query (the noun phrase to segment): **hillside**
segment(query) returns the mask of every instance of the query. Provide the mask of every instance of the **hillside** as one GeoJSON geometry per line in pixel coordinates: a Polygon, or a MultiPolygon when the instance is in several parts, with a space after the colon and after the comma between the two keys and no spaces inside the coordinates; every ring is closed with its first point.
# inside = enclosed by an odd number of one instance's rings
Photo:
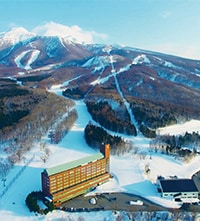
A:
{"type": "Polygon", "coordinates": [[[24,154],[29,151],[35,142],[39,142],[43,136],[47,134],[51,128],[52,139],[59,134],[57,132],[59,129],[59,133],[68,131],[76,118],[75,113],[72,108],[74,104],[73,102],[42,89],[32,89],[21,85],[14,80],[2,78],[0,82],[0,141],[1,164],[0,175],[1,177],[6,175],[11,167],[25,157],[24,154]],[[65,131],[61,129],[63,127],[63,123],[65,126],[65,131]],[[57,122],[59,117],[61,121],[57,122]]]}
{"type": "MultiPolygon", "coordinates": [[[[0,214],[3,219],[31,221],[42,220],[72,220],[76,221],[85,220],[91,221],[95,219],[100,220],[104,219],[109,221],[114,220],[130,220],[130,216],[139,219],[147,220],[150,216],[152,218],[148,220],[155,220],[155,218],[162,218],[169,221],[179,219],[184,220],[185,216],[190,217],[195,217],[196,213],[192,213],[183,211],[177,212],[169,212],[170,208],[176,208],[180,205],[175,202],[161,198],[159,193],[157,192],[155,184],[156,176],[161,174],[164,176],[176,175],[179,177],[189,177],[198,170],[200,165],[199,156],[197,156],[188,163],[184,163],[182,160],[178,159],[173,156],[165,155],[158,151],[157,153],[153,151],[150,159],[149,154],[149,140],[141,136],[135,137],[125,135],[126,139],[134,140],[134,146],[138,148],[136,153],[134,147],[129,153],[122,156],[111,156],[111,172],[114,178],[104,185],[98,187],[93,193],[91,197],[95,194],[118,192],[122,192],[138,194],[146,198],[151,201],[158,203],[166,207],[166,211],[143,212],[139,211],[131,213],[123,211],[103,211],[86,213],[82,212],[70,213],[57,210],[46,215],[37,215],[30,213],[25,205],[25,198],[32,190],[36,191],[41,189],[40,175],[43,169],[81,158],[98,152],[89,148],[84,139],[83,133],[84,129],[88,122],[92,120],[83,101],[77,101],[75,106],[79,117],[69,132],[59,144],[55,145],[50,144],[45,136],[42,141],[45,141],[47,146],[51,151],[47,161],[44,163],[41,159],[43,152],[38,142],[30,152],[25,155],[25,159],[15,166],[7,177],[6,187],[3,187],[3,182],[0,183],[2,191],[7,190],[1,198],[1,207],[0,214]],[[144,172],[145,165],[149,165],[151,172],[147,176],[144,172]],[[16,178],[16,176],[25,166],[25,170],[16,178]],[[21,185],[26,181],[26,185],[21,185]]],[[[183,133],[191,128],[196,131],[199,127],[199,121],[188,125],[179,125],[183,133]]],[[[177,129],[172,127],[170,129],[171,134],[177,133],[177,129]]],[[[163,127],[162,133],[166,132],[163,127]]]]}
{"type": "MultiPolygon", "coordinates": [[[[156,188],[156,177],[161,174],[167,177],[175,175],[181,178],[189,178],[199,170],[199,136],[200,80],[200,62],[164,54],[126,47],[99,45],[86,45],[74,43],[64,38],[34,36],[24,30],[20,30],[21,35],[13,41],[1,36],[0,55],[0,108],[1,126],[0,130],[1,142],[1,164],[0,171],[1,179],[0,188],[1,209],[0,216],[11,219],[36,220],[71,219],[78,220],[85,219],[92,220],[97,217],[113,220],[122,217],[128,217],[126,213],[109,211],[94,214],[90,217],[86,214],[72,214],[55,211],[45,216],[38,217],[30,213],[25,206],[25,198],[32,191],[42,190],[40,176],[43,169],[81,158],[97,152],[97,148],[102,139],[112,141],[111,172],[114,178],[104,185],[99,187],[94,193],[110,192],[115,191],[136,194],[164,206],[168,210],[181,207],[178,203],[161,198],[156,188]],[[182,137],[177,137],[180,135],[175,127],[176,133],[172,133],[174,126],[165,131],[165,125],[179,124],[187,121],[196,124],[185,128],[185,124],[181,124],[182,137]],[[185,154],[169,149],[179,142],[182,146],[191,149],[185,154]],[[188,138],[196,137],[195,143],[188,142],[188,138]],[[150,169],[150,173],[145,173],[146,166],[150,169]],[[160,145],[161,138],[167,143],[160,145]],[[163,146],[167,144],[172,146],[170,147],[163,146]],[[22,185],[25,180],[27,185],[22,185]],[[87,129],[89,134],[86,138],[87,129]]],[[[179,214],[167,211],[162,216],[173,217],[185,217],[181,210],[179,214]]],[[[135,213],[134,216],[142,217],[153,216],[161,217],[161,212],[147,214],[135,213]]]]}
{"type": "MultiPolygon", "coordinates": [[[[114,123],[123,122],[125,118],[130,123],[122,125],[123,129],[128,134],[131,127],[138,127],[139,131],[148,137],[155,137],[155,130],[160,127],[191,119],[199,119],[200,97],[200,61],[192,60],[170,55],[127,47],[99,45],[88,45],[75,43],[66,38],[58,37],[46,37],[36,36],[24,30],[20,29],[1,36],[0,55],[0,77],[13,77],[22,83],[22,85],[32,88],[45,88],[49,89],[53,85],[60,85],[63,91],[64,96],[74,99],[83,99],[87,104],[94,104],[98,107],[101,102],[107,102],[107,107],[113,114],[114,123]]],[[[137,135],[136,131],[131,133],[137,135]]],[[[110,119],[105,119],[107,123],[110,119]]]]}
{"type": "Polygon", "coordinates": [[[58,143],[65,135],[77,117],[76,111],[71,109],[73,101],[59,97],[49,92],[53,85],[57,85],[62,94],[67,98],[84,101],[93,120],[102,127],[115,133],[137,136],[142,133],[146,138],[156,138],[156,130],[164,126],[199,118],[200,100],[200,61],[191,60],[179,57],[127,47],[100,45],[89,45],[74,43],[68,39],[56,36],[52,37],[36,36],[20,27],[0,36],[1,41],[0,48],[0,90],[0,132],[1,142],[9,142],[8,146],[2,148],[6,151],[13,148],[9,145],[17,145],[8,155],[13,163],[21,159],[24,146],[28,149],[34,141],[39,140],[48,131],[52,143],[58,143]],[[54,125],[55,121],[67,111],[68,110],[58,125],[54,125]],[[21,128],[21,132],[16,131],[16,127],[21,128]]]}

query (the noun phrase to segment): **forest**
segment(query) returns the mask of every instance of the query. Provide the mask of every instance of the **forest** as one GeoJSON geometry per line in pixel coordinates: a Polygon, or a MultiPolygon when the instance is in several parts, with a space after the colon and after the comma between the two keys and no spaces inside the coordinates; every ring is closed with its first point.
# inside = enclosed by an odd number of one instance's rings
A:
{"type": "Polygon", "coordinates": [[[113,136],[106,131],[102,128],[94,125],[90,122],[86,127],[84,131],[84,134],[86,142],[88,145],[95,149],[100,149],[101,145],[102,146],[103,142],[104,144],[109,143],[111,148],[111,154],[116,155],[121,155],[131,150],[132,146],[119,136],[113,136]]]}
{"type": "Polygon", "coordinates": [[[75,121],[76,121],[77,117],[78,117],[77,112],[76,110],[73,110],[66,115],[68,116],[64,116],[60,121],[56,122],[56,124],[52,126],[52,128],[49,133],[48,136],[50,139],[50,143],[54,144],[58,144],[60,142],[70,129],[75,121]]]}
{"type": "Polygon", "coordinates": [[[185,162],[189,162],[195,155],[200,153],[200,148],[199,150],[200,142],[200,137],[199,132],[195,132],[191,133],[186,132],[184,135],[160,135],[158,134],[155,138],[151,140],[149,145],[150,147],[150,151],[160,152],[164,154],[171,155],[175,156],[175,157],[183,159],[185,162]]]}
{"type": "Polygon", "coordinates": [[[65,89],[63,92],[63,96],[73,99],[77,100],[78,99],[83,99],[85,95],[88,91],[92,89],[92,87],[87,85],[81,85],[78,87],[74,87],[65,89]]]}
{"type": "Polygon", "coordinates": [[[111,130],[115,132],[136,136],[137,132],[135,127],[131,122],[130,117],[126,109],[122,104],[118,106],[117,104],[114,110],[111,105],[107,102],[109,101],[101,101],[97,102],[93,101],[87,101],[86,103],[88,111],[91,114],[92,118],[102,126],[109,130],[111,130]]]}
{"type": "MultiPolygon", "coordinates": [[[[23,159],[26,152],[30,150],[34,142],[41,142],[42,136],[50,131],[54,134],[60,133],[61,137],[59,139],[61,139],[67,132],[76,119],[77,115],[75,111],[72,108],[75,102],[49,92],[44,89],[34,89],[19,85],[14,80],[6,79],[0,79],[0,95],[1,93],[0,102],[1,106],[0,111],[1,126],[0,127],[0,152],[4,153],[3,155],[8,157],[0,158],[1,165],[0,170],[0,178],[5,177],[10,168],[17,162],[23,159]],[[59,122],[56,125],[55,122],[59,122]]],[[[49,152],[46,148],[42,148],[46,159],[49,152]]],[[[52,142],[59,142],[58,141],[54,141],[52,136],[52,142]]],[[[58,136],[54,136],[58,139],[58,136]]]]}

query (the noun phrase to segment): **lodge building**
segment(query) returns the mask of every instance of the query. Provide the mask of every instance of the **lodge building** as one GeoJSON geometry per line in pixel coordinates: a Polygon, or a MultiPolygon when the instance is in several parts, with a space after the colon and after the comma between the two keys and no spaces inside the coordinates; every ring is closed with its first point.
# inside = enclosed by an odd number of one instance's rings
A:
{"type": "Polygon", "coordinates": [[[181,179],[175,178],[171,179],[167,179],[161,178],[163,179],[158,179],[158,184],[161,191],[161,193],[162,197],[166,198],[170,198],[176,201],[189,202],[194,202],[199,201],[198,198],[198,190],[193,180],[191,179],[181,179]]]}
{"type": "Polygon", "coordinates": [[[106,181],[110,178],[110,144],[101,147],[101,152],[97,154],[93,155],[70,162],[63,164],[50,168],[45,169],[41,174],[42,186],[42,190],[45,195],[53,200],[54,205],[57,206],[61,205],[64,202],[75,197],[84,193],[88,192],[100,184],[106,181]]]}

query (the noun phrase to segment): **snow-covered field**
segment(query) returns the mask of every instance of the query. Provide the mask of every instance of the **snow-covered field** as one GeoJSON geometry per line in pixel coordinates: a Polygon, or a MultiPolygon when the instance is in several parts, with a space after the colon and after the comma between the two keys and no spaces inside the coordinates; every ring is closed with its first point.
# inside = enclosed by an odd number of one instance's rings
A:
{"type": "MultiPolygon", "coordinates": [[[[58,145],[47,144],[51,152],[50,156],[46,163],[43,163],[40,157],[42,152],[38,143],[32,148],[31,152],[26,155],[26,159],[22,162],[15,166],[9,174],[6,181],[6,186],[3,188],[3,182],[0,183],[0,220],[5,221],[9,220],[16,221],[55,220],[53,221],[70,220],[81,220],[80,217],[87,221],[94,220],[98,221],[103,220],[115,220],[116,216],[112,211],[85,213],[78,214],[76,213],[71,214],[66,212],[59,211],[55,211],[44,216],[37,216],[33,213],[30,213],[25,204],[26,196],[33,191],[41,190],[41,181],[40,175],[43,169],[47,167],[78,159],[85,156],[96,153],[95,150],[91,149],[85,142],[84,137],[84,128],[89,121],[92,120],[90,115],[88,113],[86,107],[82,101],[78,101],[76,104],[76,108],[78,112],[78,119],[71,130],[58,145]],[[2,196],[3,191],[6,193],[2,196]],[[28,166],[24,167],[25,163],[28,166]]],[[[155,153],[151,152],[151,158],[149,151],[149,140],[142,137],[141,135],[137,137],[127,137],[127,139],[131,139],[140,150],[147,152],[145,159],[141,159],[140,154],[132,154],[130,153],[123,156],[111,156],[111,172],[115,178],[101,186],[96,191],[100,192],[119,191],[126,191],[131,193],[135,193],[168,207],[178,207],[179,205],[174,202],[160,198],[155,185],[157,175],[167,176],[176,175],[181,178],[190,178],[192,174],[200,170],[200,156],[196,156],[190,163],[184,164],[182,161],[176,160],[171,156],[167,156],[160,153],[155,153]],[[147,164],[149,165],[150,171],[149,176],[145,175],[144,170],[147,164]]],[[[192,128],[195,132],[200,130],[200,121],[191,121],[186,124],[182,124],[180,128],[176,126],[159,130],[162,134],[165,131],[172,134],[182,133],[192,128]]],[[[43,141],[47,141],[46,136],[43,141]]]]}

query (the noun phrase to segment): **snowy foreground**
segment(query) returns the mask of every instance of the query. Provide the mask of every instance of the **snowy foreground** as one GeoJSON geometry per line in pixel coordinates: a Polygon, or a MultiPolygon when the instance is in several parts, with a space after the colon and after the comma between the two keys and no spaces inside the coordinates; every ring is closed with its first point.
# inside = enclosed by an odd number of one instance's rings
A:
{"type": "MultiPolygon", "coordinates": [[[[1,181],[0,186],[0,220],[5,221],[9,220],[16,221],[33,221],[37,220],[60,221],[65,220],[78,221],[104,221],[118,220],[119,214],[108,211],[85,213],[69,213],[61,211],[54,211],[44,216],[37,216],[29,211],[25,204],[26,196],[33,191],[41,190],[41,182],[40,174],[44,168],[71,161],[97,152],[86,145],[83,134],[84,128],[91,118],[87,111],[83,102],[80,101],[75,104],[79,117],[72,129],[58,145],[48,145],[52,154],[45,164],[41,160],[42,151],[39,144],[35,146],[22,162],[14,167],[7,177],[5,188],[1,181]],[[1,194],[5,190],[5,195],[1,194]],[[24,167],[25,163],[28,166],[24,167]]],[[[158,153],[151,153],[151,158],[149,154],[149,140],[139,136],[135,138],[131,137],[127,137],[127,139],[132,139],[139,150],[147,153],[145,159],[141,159],[140,154],[128,154],[120,157],[116,156],[111,156],[111,173],[115,178],[99,187],[95,192],[109,192],[124,191],[137,194],[149,199],[166,207],[171,208],[177,208],[180,206],[177,203],[167,200],[161,198],[157,191],[155,183],[157,175],[167,176],[176,175],[180,178],[189,178],[200,169],[200,156],[195,157],[190,163],[186,164],[178,160],[175,161],[172,156],[168,156],[158,153]],[[145,175],[144,168],[148,164],[151,171],[148,176],[145,175]]],[[[188,131],[192,128],[192,131],[200,131],[200,121],[191,121],[186,124],[182,124],[179,129],[178,126],[162,129],[161,134],[165,131],[176,134],[181,132],[188,131]]],[[[130,220],[125,215],[121,220],[130,220]]],[[[44,143],[49,141],[44,137],[44,143]]],[[[146,220],[144,217],[137,220],[146,220]]]]}

